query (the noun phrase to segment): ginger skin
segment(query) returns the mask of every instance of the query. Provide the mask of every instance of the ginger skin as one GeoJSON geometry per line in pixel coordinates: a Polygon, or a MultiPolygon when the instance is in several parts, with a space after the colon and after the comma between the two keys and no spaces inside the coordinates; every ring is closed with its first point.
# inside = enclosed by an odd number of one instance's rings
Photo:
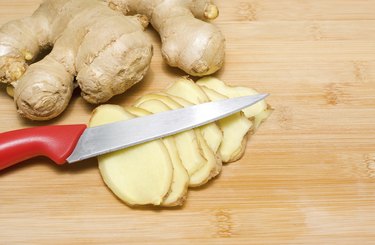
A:
{"type": "MultiPolygon", "coordinates": [[[[145,24],[144,19],[136,17],[125,17],[120,13],[109,8],[104,2],[95,0],[47,0],[37,9],[31,17],[9,22],[0,29],[0,82],[14,86],[14,98],[18,111],[22,116],[34,120],[47,120],[55,117],[62,113],[68,104],[75,86],[73,82],[75,77],[82,91],[83,98],[91,103],[101,103],[105,102],[115,95],[123,92],[142,79],[148,69],[152,55],[152,46],[143,31],[145,24]],[[41,51],[49,47],[53,47],[52,51],[41,61],[31,64],[41,51]]],[[[13,92],[12,88],[7,90],[13,92]]]]}
{"type": "Polygon", "coordinates": [[[214,25],[201,20],[209,21],[215,19],[218,15],[218,10],[216,6],[212,4],[210,0],[144,0],[140,1],[134,0],[106,0],[111,8],[121,11],[125,14],[132,14],[137,13],[147,16],[153,27],[159,32],[162,43],[162,54],[167,63],[173,67],[177,67],[194,76],[203,76],[214,73],[222,67],[224,60],[225,39],[219,29],[214,25]]]}
{"type": "Polygon", "coordinates": [[[45,0],[31,17],[9,22],[0,28],[0,83],[8,84],[7,91],[14,98],[19,115],[34,120],[49,120],[61,114],[67,106],[77,84],[81,89],[83,98],[90,103],[97,104],[106,102],[113,96],[124,92],[143,78],[149,67],[152,55],[152,46],[143,31],[149,21],[161,36],[163,57],[170,66],[178,67],[193,76],[202,76],[214,73],[222,67],[224,60],[225,39],[219,29],[211,23],[205,22],[214,19],[218,16],[218,8],[208,0],[45,0]],[[39,62],[34,61],[42,51],[52,47],[52,52],[39,62]],[[122,16],[126,15],[141,14],[138,16],[122,16]]]}

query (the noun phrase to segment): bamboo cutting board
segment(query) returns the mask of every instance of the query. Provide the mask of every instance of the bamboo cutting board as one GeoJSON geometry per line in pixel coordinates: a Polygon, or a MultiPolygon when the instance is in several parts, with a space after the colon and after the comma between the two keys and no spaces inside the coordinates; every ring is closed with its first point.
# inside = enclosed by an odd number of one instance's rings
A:
{"type": "MultiPolygon", "coordinates": [[[[227,37],[227,54],[225,67],[215,75],[230,84],[250,86],[272,95],[268,101],[276,110],[249,141],[245,156],[238,162],[225,166],[221,175],[206,186],[189,192],[188,202],[182,208],[166,209],[147,208],[131,209],[119,201],[105,186],[99,174],[95,159],[71,166],[57,167],[45,158],[34,159],[0,173],[0,244],[189,244],[375,244],[375,0],[216,0],[221,15],[215,22],[227,37]]],[[[147,30],[155,45],[155,53],[150,71],[144,81],[122,96],[118,96],[109,102],[127,106],[142,94],[160,90],[184,73],[168,67],[162,62],[158,36],[153,30],[147,30]]],[[[18,118],[11,98],[0,91],[0,132],[26,127],[46,124],[29,122],[18,118]]],[[[22,0],[12,1],[0,0],[0,23],[31,14],[41,0],[22,0]]],[[[48,124],[86,123],[93,107],[85,103],[76,93],[67,111],[60,117],[48,124]]]]}

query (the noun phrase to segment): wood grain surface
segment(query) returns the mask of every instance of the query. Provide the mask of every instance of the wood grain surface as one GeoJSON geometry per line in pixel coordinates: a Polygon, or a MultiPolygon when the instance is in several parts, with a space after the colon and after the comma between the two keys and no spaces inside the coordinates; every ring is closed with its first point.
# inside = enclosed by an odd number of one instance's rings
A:
{"type": "MultiPolygon", "coordinates": [[[[58,167],[45,158],[34,159],[0,173],[0,244],[254,244],[375,244],[375,0],[215,0],[220,9],[220,16],[215,22],[227,36],[226,65],[216,76],[231,84],[250,86],[272,95],[268,101],[276,110],[249,141],[245,156],[238,162],[225,166],[221,175],[204,187],[190,191],[187,203],[181,208],[167,209],[147,208],[131,209],[118,200],[106,187],[100,177],[95,159],[70,166],[58,167]]],[[[140,95],[162,89],[184,73],[166,66],[161,58],[159,39],[154,30],[147,30],[156,48],[150,71],[144,81],[123,95],[112,99],[110,103],[129,105],[140,95]]],[[[25,121],[16,114],[12,99],[0,91],[0,132],[44,124],[25,121]]],[[[12,1],[0,0],[0,23],[31,14],[41,0],[22,0],[12,1]]],[[[84,102],[76,93],[69,108],[62,116],[47,124],[87,123],[93,107],[84,102]]]]}

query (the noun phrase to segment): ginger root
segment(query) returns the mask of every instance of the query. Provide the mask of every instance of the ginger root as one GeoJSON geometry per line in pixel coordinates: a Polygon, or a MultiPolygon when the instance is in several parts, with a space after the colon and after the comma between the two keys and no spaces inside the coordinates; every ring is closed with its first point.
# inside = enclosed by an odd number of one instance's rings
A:
{"type": "Polygon", "coordinates": [[[141,14],[146,16],[155,30],[159,32],[162,43],[162,54],[167,63],[173,67],[177,67],[194,76],[203,76],[211,74],[220,69],[223,65],[224,60],[225,38],[219,29],[214,25],[204,21],[209,21],[215,19],[218,15],[218,8],[209,0],[175,0],[171,1],[149,0],[144,0],[140,1],[134,0],[106,0],[111,8],[119,10],[126,14],[141,14]]]}
{"type": "Polygon", "coordinates": [[[0,30],[0,81],[14,86],[14,99],[19,112],[22,116],[34,120],[46,120],[56,117],[66,108],[75,87],[73,81],[75,77],[81,89],[83,98],[91,103],[101,103],[105,102],[115,95],[123,92],[142,79],[148,69],[152,55],[152,45],[143,32],[144,26],[144,19],[136,17],[126,17],[110,8],[98,0],[47,0],[37,9],[31,17],[6,23],[0,30]],[[41,51],[49,47],[53,47],[51,52],[41,61],[28,65],[37,58],[41,51]]]}
{"type": "Polygon", "coordinates": [[[215,19],[218,15],[218,8],[208,0],[168,1],[146,0],[141,1],[127,0],[45,0],[31,17],[9,22],[0,28],[0,82],[8,85],[8,93],[14,98],[18,112],[22,116],[32,120],[48,120],[58,116],[64,111],[77,85],[81,88],[82,97],[90,103],[97,104],[106,102],[113,96],[124,92],[143,78],[149,67],[152,55],[152,46],[147,37],[143,32],[149,21],[160,34],[162,42],[162,54],[169,65],[177,67],[192,75],[201,76],[213,73],[222,67],[224,59],[224,37],[217,27],[205,21],[215,19]],[[39,62],[35,62],[41,52],[52,47],[51,52],[39,62]],[[135,16],[122,16],[125,14],[139,14],[135,16]],[[77,83],[72,82],[76,79],[77,83]]]}

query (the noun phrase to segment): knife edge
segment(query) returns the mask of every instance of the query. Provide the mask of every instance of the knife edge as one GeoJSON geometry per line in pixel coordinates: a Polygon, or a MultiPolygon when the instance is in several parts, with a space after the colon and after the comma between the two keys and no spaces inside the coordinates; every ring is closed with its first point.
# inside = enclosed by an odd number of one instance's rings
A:
{"type": "Polygon", "coordinates": [[[91,158],[100,155],[123,149],[129,147],[139,144],[158,139],[198,127],[218,120],[228,116],[254,104],[266,98],[270,94],[259,94],[257,95],[245,96],[215,101],[191,106],[179,109],[173,110],[136,118],[88,128],[83,133],[71,155],[67,159],[68,164],[91,158]]]}

